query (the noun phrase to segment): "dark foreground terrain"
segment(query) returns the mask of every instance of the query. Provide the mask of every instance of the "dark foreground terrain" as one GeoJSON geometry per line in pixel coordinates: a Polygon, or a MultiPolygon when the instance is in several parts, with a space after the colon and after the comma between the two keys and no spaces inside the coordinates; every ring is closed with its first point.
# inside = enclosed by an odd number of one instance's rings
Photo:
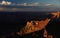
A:
{"type": "MultiPolygon", "coordinates": [[[[0,37],[3,38],[4,37],[5,38],[6,35],[6,38],[43,38],[43,30],[39,31],[29,34],[21,36],[17,35],[16,32],[19,32],[21,28],[22,28],[26,25],[27,21],[36,20],[43,20],[47,18],[51,18],[53,16],[47,12],[0,12],[0,37]],[[34,34],[35,34],[35,35],[34,36],[34,34]],[[36,37],[36,35],[37,35],[37,36],[36,37]]],[[[57,18],[53,19],[48,23],[48,26],[47,24],[46,29],[49,35],[53,35],[54,37],[59,38],[60,32],[60,18],[56,19],[57,18]]]]}

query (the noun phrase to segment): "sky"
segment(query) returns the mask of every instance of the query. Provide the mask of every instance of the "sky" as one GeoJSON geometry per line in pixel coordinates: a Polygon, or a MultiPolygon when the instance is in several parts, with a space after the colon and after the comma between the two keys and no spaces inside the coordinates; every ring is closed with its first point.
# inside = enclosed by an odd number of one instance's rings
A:
{"type": "MultiPolygon", "coordinates": [[[[48,6],[50,8],[49,6],[54,7],[60,8],[60,0],[4,0],[6,1],[11,2],[13,4],[19,5],[23,5],[27,6],[26,3],[30,6],[48,6]]],[[[3,1],[3,0],[0,0],[0,2],[3,1]]]]}
{"type": "MultiPolygon", "coordinates": [[[[47,3],[58,4],[60,3],[60,0],[6,0],[4,1],[8,1],[16,3],[22,3],[27,2],[25,3],[37,2],[47,3]]],[[[0,0],[1,1],[3,0],[0,0]]]]}
{"type": "MultiPolygon", "coordinates": [[[[56,5],[59,5],[60,6],[59,2],[60,4],[60,0],[6,0],[4,1],[8,1],[14,3],[31,3],[35,2],[44,3],[48,4],[48,3],[56,5]]],[[[3,1],[3,0],[0,0],[0,2],[3,1]]]]}

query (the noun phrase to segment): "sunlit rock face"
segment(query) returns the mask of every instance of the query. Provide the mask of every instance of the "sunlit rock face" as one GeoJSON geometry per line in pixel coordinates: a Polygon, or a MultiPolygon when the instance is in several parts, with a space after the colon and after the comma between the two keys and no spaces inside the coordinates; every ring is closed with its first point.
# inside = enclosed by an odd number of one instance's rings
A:
{"type": "Polygon", "coordinates": [[[54,13],[50,13],[54,16],[51,18],[59,18],[60,16],[60,12],[52,12],[54,13]]]}
{"type": "Polygon", "coordinates": [[[54,16],[51,17],[52,19],[48,18],[47,18],[44,20],[39,20],[41,21],[37,20],[38,21],[33,20],[31,21],[27,21],[27,23],[25,27],[20,30],[21,31],[16,33],[19,35],[22,35],[31,33],[37,31],[44,29],[46,27],[50,20],[54,19],[55,18],[59,18],[60,14],[60,12],[55,12],[57,13],[50,13],[54,16]]]}
{"type": "Polygon", "coordinates": [[[37,31],[44,29],[47,24],[49,23],[50,19],[46,18],[45,20],[37,21],[35,21],[27,22],[27,25],[23,28],[22,28],[20,32],[17,33],[20,35],[27,34],[37,31]]]}

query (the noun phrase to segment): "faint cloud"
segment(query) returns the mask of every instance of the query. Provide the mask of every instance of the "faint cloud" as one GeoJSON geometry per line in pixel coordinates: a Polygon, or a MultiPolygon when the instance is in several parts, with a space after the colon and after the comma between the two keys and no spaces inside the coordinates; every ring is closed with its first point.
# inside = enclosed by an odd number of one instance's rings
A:
{"type": "Polygon", "coordinates": [[[14,5],[23,6],[55,6],[52,4],[46,4],[38,2],[34,2],[32,3],[28,3],[16,4],[14,5]]]}
{"type": "Polygon", "coordinates": [[[44,6],[55,6],[52,4],[47,4],[44,6]]]}
{"type": "Polygon", "coordinates": [[[39,6],[41,4],[39,2],[36,2],[32,3],[27,3],[17,4],[15,5],[22,6],[39,6]]]}
{"type": "Polygon", "coordinates": [[[34,2],[36,3],[32,3],[27,6],[40,6],[40,3],[38,2],[34,2]]]}

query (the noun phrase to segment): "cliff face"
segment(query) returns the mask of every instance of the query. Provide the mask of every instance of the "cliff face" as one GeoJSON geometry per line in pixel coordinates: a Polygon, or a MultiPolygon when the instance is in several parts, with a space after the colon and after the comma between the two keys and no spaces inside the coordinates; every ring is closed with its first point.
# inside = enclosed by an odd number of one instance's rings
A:
{"type": "Polygon", "coordinates": [[[22,29],[21,30],[19,33],[20,34],[26,34],[31,33],[37,31],[44,29],[47,24],[49,23],[50,19],[46,18],[48,19],[46,19],[43,21],[44,20],[39,21],[35,21],[27,22],[27,25],[22,29]]]}
{"type": "MultiPolygon", "coordinates": [[[[42,30],[43,29],[47,28],[47,29],[49,28],[50,29],[51,28],[52,29],[53,28],[53,30],[51,30],[50,32],[54,30],[53,26],[55,26],[54,25],[52,26],[51,24],[52,23],[52,24],[54,24],[54,22],[55,22],[55,24],[57,24],[58,22],[56,21],[56,22],[55,21],[53,22],[52,20],[57,20],[60,17],[60,12],[56,12],[56,13],[51,13],[53,15],[51,18],[46,18],[45,20],[40,20],[40,21],[38,20],[36,21],[36,20],[33,20],[29,22],[29,21],[27,22],[26,26],[20,30],[20,32],[18,32],[18,35],[24,35],[24,34],[29,34],[34,32],[42,30]],[[46,26],[48,26],[46,27],[46,26]],[[52,19],[51,19],[52,18],[52,19]],[[52,22],[51,21],[52,21],[52,22]],[[51,22],[51,23],[50,23],[51,22]],[[57,23],[56,22],[57,22],[57,23]],[[47,28],[48,27],[48,28],[47,28]]],[[[49,35],[49,31],[47,30],[48,31],[48,34],[47,35],[49,35]]],[[[53,34],[50,33],[51,35],[53,34]]],[[[56,26],[56,25],[55,25],[56,26]]],[[[52,37],[52,36],[51,37],[52,37]]]]}

